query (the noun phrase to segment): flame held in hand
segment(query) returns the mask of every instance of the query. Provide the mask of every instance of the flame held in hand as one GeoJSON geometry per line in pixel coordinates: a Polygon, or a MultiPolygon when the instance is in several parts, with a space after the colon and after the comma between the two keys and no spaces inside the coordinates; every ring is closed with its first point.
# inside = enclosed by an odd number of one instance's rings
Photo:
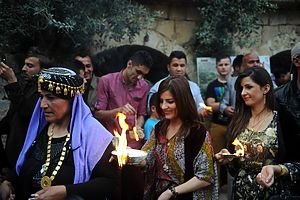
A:
{"type": "Polygon", "coordinates": [[[139,141],[139,137],[137,132],[137,128],[135,127],[133,127],[133,131],[135,140],[138,141],[139,141]]]}
{"type": "Polygon", "coordinates": [[[237,138],[235,138],[235,140],[231,143],[234,145],[235,145],[236,152],[234,154],[235,156],[240,157],[244,156],[244,149],[243,145],[239,142],[237,138]]]}
{"type": "MultiPolygon", "coordinates": [[[[117,156],[119,166],[121,167],[126,164],[128,158],[127,141],[126,136],[126,132],[129,128],[129,127],[125,120],[126,120],[126,115],[122,113],[117,113],[116,117],[118,118],[118,121],[122,131],[120,135],[117,130],[114,130],[115,138],[116,138],[115,143],[115,154],[113,154],[117,156]]],[[[140,140],[139,139],[136,127],[134,127],[133,130],[134,136],[136,141],[140,140]]]]}
{"type": "Polygon", "coordinates": [[[121,113],[117,113],[116,118],[117,116],[118,120],[120,126],[122,130],[121,135],[119,134],[117,130],[114,130],[114,133],[116,137],[116,145],[115,143],[116,153],[117,157],[119,166],[121,167],[126,163],[127,157],[127,150],[126,152],[127,145],[126,132],[129,128],[128,124],[125,122],[126,116],[125,114],[121,113]]]}
{"type": "Polygon", "coordinates": [[[139,137],[137,131],[137,113],[135,113],[135,126],[133,128],[134,137],[137,142],[139,139],[139,137]]]}
{"type": "Polygon", "coordinates": [[[200,106],[204,108],[204,109],[209,111],[212,112],[212,107],[211,106],[207,106],[203,103],[199,103],[200,106]]]}

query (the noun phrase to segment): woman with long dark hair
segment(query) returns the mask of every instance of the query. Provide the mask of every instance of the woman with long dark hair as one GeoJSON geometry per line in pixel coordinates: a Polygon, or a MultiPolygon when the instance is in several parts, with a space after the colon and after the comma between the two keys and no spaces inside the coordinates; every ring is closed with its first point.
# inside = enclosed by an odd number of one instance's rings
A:
{"type": "Polygon", "coordinates": [[[187,81],[184,77],[169,77],[160,84],[158,92],[157,104],[158,112],[163,118],[155,127],[152,132],[150,138],[142,149],[148,152],[146,160],[146,182],[144,199],[157,199],[161,200],[174,198],[179,199],[218,199],[218,185],[216,170],[216,165],[213,159],[213,150],[209,134],[199,120],[196,106],[187,81]]]}
{"type": "Polygon", "coordinates": [[[236,94],[236,114],[234,115],[228,128],[229,134],[228,149],[223,149],[215,155],[216,159],[222,164],[228,164],[229,171],[234,178],[232,195],[233,199],[266,199],[274,192],[274,188],[266,189],[265,190],[261,189],[255,180],[257,174],[260,170],[262,166],[275,163],[278,156],[277,116],[275,110],[275,97],[271,77],[265,69],[261,67],[253,67],[247,69],[239,75],[235,84],[236,94]],[[232,144],[235,139],[238,139],[244,148],[244,156],[234,158],[232,160],[225,156],[236,152],[235,146],[232,144]]]}

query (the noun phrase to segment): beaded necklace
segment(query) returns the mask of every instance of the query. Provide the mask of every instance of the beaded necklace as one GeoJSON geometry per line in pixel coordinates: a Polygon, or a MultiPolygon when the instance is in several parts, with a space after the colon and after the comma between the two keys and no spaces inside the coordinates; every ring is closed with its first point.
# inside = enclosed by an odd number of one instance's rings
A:
{"type": "Polygon", "coordinates": [[[66,139],[64,143],[60,158],[55,168],[50,177],[45,175],[47,174],[46,173],[50,164],[51,152],[51,144],[54,132],[54,127],[53,125],[49,136],[47,147],[47,154],[45,166],[45,169],[43,170],[41,182],[41,187],[43,188],[52,186],[51,185],[51,183],[54,179],[57,174],[57,173],[61,167],[62,164],[65,158],[67,148],[66,147],[67,142],[70,140],[70,133],[68,132],[66,139]]]}

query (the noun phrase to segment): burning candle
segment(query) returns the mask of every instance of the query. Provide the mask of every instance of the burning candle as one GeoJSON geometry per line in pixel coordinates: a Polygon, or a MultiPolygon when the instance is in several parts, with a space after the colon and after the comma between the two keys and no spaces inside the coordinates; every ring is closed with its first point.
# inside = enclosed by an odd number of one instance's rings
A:
{"type": "Polygon", "coordinates": [[[114,130],[114,133],[116,137],[116,142],[115,146],[116,150],[116,154],[118,161],[119,166],[121,167],[126,163],[127,157],[127,150],[126,152],[127,145],[126,132],[129,128],[128,124],[125,122],[126,116],[125,114],[121,113],[117,113],[117,115],[118,121],[122,130],[120,135],[117,130],[114,130]]]}
{"type": "MultiPolygon", "coordinates": [[[[115,149],[112,154],[117,156],[118,163],[120,167],[121,167],[126,164],[126,163],[128,159],[128,152],[127,145],[126,132],[129,128],[129,127],[125,120],[126,120],[126,115],[122,113],[117,113],[116,117],[118,118],[118,122],[121,128],[121,134],[116,130],[114,130],[115,138],[115,149]]],[[[136,127],[133,127],[133,131],[132,131],[135,139],[136,139],[137,142],[139,139],[139,138],[136,127]]],[[[135,115],[135,125],[137,120],[135,115]]]]}
{"type": "Polygon", "coordinates": [[[212,112],[212,107],[210,106],[208,106],[203,103],[199,103],[200,106],[204,108],[204,109],[209,111],[212,112]]]}
{"type": "Polygon", "coordinates": [[[237,138],[235,138],[235,140],[231,143],[234,145],[235,145],[236,152],[233,154],[236,155],[237,157],[241,157],[244,156],[244,148],[242,144],[241,144],[237,138]]]}
{"type": "Polygon", "coordinates": [[[137,131],[137,113],[135,113],[135,126],[133,128],[134,137],[136,141],[139,141],[139,137],[137,131]]]}

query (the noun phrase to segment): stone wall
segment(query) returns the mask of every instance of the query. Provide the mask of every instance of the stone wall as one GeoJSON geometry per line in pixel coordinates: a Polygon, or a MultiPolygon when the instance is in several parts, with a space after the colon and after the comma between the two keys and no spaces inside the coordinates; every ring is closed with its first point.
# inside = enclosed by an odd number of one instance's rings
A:
{"type": "MultiPolygon", "coordinates": [[[[256,51],[259,55],[267,55],[271,56],[281,51],[290,49],[295,43],[300,41],[300,8],[297,10],[291,10],[281,9],[274,13],[269,14],[262,17],[262,26],[260,30],[258,30],[259,34],[255,38],[256,42],[254,45],[252,50],[256,51]]],[[[244,53],[250,50],[246,48],[236,47],[234,52],[240,53],[238,52],[244,53]]]]}
{"type": "MultiPolygon", "coordinates": [[[[186,6],[180,5],[178,6],[174,5],[167,4],[163,5],[149,5],[148,7],[152,10],[158,10],[162,11],[162,16],[156,20],[152,27],[147,30],[147,32],[149,39],[145,41],[146,30],[136,37],[134,44],[140,44],[152,47],[168,55],[173,50],[182,50],[187,53],[189,66],[188,73],[192,80],[196,81],[196,60],[193,53],[194,53],[189,42],[193,35],[193,30],[198,19],[196,7],[190,5],[186,6]]],[[[259,31],[259,35],[255,37],[255,43],[251,49],[237,46],[234,49],[236,54],[242,54],[250,51],[254,51],[261,55],[268,55],[270,56],[280,51],[289,49],[298,41],[300,41],[300,15],[299,2],[298,7],[288,6],[290,7],[280,9],[276,12],[262,17],[262,27],[259,31]]],[[[121,44],[111,41],[107,41],[106,48],[125,44],[129,44],[129,40],[124,40],[121,44]]],[[[293,3],[294,1],[289,0],[288,2],[293,3]]],[[[286,0],[283,4],[287,2],[286,0]]]]}
{"type": "MultiPolygon", "coordinates": [[[[176,6],[171,4],[152,5],[147,6],[152,10],[158,10],[162,11],[161,17],[147,30],[138,35],[133,43],[151,47],[169,55],[172,50],[183,50],[187,55],[189,67],[188,72],[189,77],[194,81],[197,82],[196,69],[196,58],[189,42],[193,35],[193,30],[198,19],[196,7],[189,4],[176,6]]],[[[235,46],[235,54],[242,54],[252,50],[256,52],[260,55],[268,55],[270,56],[280,51],[290,49],[296,42],[300,41],[300,12],[298,0],[281,0],[283,5],[290,3],[289,7],[283,8],[274,13],[262,17],[262,27],[259,31],[260,34],[255,38],[256,42],[251,49],[235,46]],[[293,3],[298,5],[293,7],[293,3]]],[[[4,99],[3,86],[4,82],[0,78],[0,118],[6,113],[8,106],[8,101],[4,99]]],[[[129,40],[125,40],[120,43],[113,41],[107,41],[101,46],[105,46],[105,49],[121,45],[126,44],[130,44],[129,40]]],[[[95,53],[104,49],[98,48],[95,53]]]]}

